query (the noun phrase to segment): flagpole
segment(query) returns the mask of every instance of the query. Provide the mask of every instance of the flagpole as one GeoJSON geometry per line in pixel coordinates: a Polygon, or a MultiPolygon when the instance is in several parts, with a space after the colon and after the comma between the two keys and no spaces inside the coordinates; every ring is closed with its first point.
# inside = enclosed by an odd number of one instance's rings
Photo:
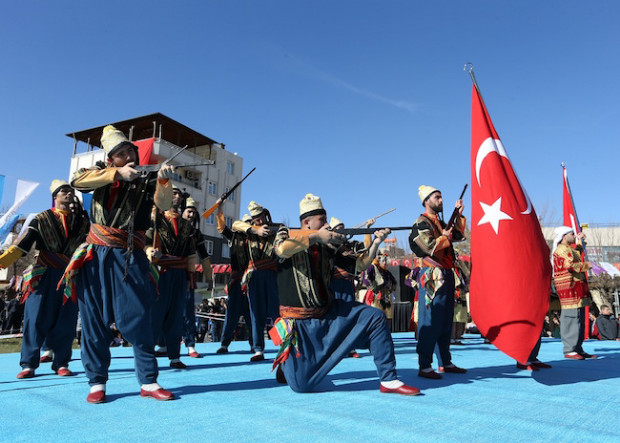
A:
{"type": "Polygon", "coordinates": [[[478,94],[478,96],[483,105],[484,111],[487,115],[488,119],[491,120],[489,115],[488,114],[488,109],[482,95],[478,84],[474,73],[474,67],[473,63],[469,62],[467,62],[464,66],[463,70],[469,73],[473,84],[478,94]]]}
{"type": "Polygon", "coordinates": [[[463,70],[469,73],[469,74],[471,78],[472,82],[476,89],[480,98],[484,105],[484,106],[486,110],[486,103],[485,103],[483,98],[478,84],[474,73],[474,67],[473,63],[469,62],[467,62],[464,66],[463,70]]]}
{"type": "MultiPolygon", "coordinates": [[[[577,244],[581,245],[583,249],[583,260],[587,262],[588,260],[585,242],[580,238],[576,235],[582,232],[582,230],[577,213],[569,183],[567,175],[566,166],[564,162],[562,162],[561,165],[563,169],[563,178],[567,189],[575,219],[572,227],[575,233],[576,239],[577,244]]],[[[593,272],[590,269],[586,274],[587,276],[591,276],[593,272]]]]}

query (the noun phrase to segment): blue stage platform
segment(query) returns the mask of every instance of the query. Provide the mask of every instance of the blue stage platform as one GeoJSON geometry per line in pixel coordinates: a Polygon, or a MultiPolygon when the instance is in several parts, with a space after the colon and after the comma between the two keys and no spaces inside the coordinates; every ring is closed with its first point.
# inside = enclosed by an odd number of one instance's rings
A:
{"type": "MultiPolygon", "coordinates": [[[[345,359],[332,371],[318,393],[296,394],[286,386],[277,384],[269,361],[251,364],[248,343],[233,342],[229,354],[216,355],[218,344],[198,344],[203,359],[182,358],[188,370],[170,370],[167,358],[160,358],[160,384],[175,393],[178,399],[169,403],[140,397],[130,348],[113,348],[106,404],[87,405],[88,384],[77,352],[70,366],[77,376],[63,378],[51,373],[50,364],[42,364],[34,379],[16,380],[19,369],[19,354],[0,354],[0,441],[103,441],[126,442],[147,441],[212,442],[353,442],[357,441],[378,442],[452,441],[457,442],[620,441],[620,342],[586,341],[585,351],[599,356],[597,360],[577,361],[563,359],[561,341],[554,339],[543,340],[540,359],[553,365],[552,369],[532,372],[517,370],[514,361],[478,338],[465,339],[465,346],[452,346],[454,363],[469,369],[467,374],[445,374],[441,381],[417,378],[417,356],[412,334],[393,334],[400,379],[422,389],[422,396],[408,397],[381,393],[371,356],[364,350],[361,359],[345,359]]],[[[267,348],[267,358],[276,357],[274,346],[267,348]]]]}

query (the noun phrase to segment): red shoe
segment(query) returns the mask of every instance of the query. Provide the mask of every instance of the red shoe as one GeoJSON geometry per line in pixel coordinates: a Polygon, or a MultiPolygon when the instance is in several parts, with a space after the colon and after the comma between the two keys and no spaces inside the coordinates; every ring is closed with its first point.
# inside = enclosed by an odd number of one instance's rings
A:
{"type": "Polygon", "coordinates": [[[53,361],[53,358],[51,356],[47,355],[44,355],[40,357],[40,363],[48,363],[53,361]]]}
{"type": "Polygon", "coordinates": [[[170,362],[170,367],[176,369],[187,369],[187,367],[183,362],[179,361],[175,362],[170,362]]]}
{"type": "Polygon", "coordinates": [[[106,399],[105,391],[101,390],[89,394],[87,397],[86,401],[89,403],[96,404],[103,403],[107,400],[106,399]]]}
{"type": "Polygon", "coordinates": [[[419,370],[418,376],[421,377],[431,379],[441,379],[442,377],[440,374],[434,371],[430,371],[424,372],[426,371],[419,370]]]}
{"type": "Polygon", "coordinates": [[[519,369],[533,371],[538,371],[539,369],[534,363],[530,364],[522,364],[517,362],[516,367],[519,369]]]}
{"type": "Polygon", "coordinates": [[[564,357],[568,359],[581,360],[585,360],[585,357],[579,354],[565,354],[564,357]]]}
{"type": "Polygon", "coordinates": [[[194,351],[189,353],[188,352],[188,356],[192,358],[202,358],[202,357],[198,352],[194,351]]]}
{"type": "Polygon", "coordinates": [[[19,379],[23,379],[32,378],[35,376],[35,371],[32,369],[25,369],[18,373],[16,377],[19,379]]]}
{"type": "Polygon", "coordinates": [[[467,370],[463,368],[458,367],[454,365],[450,366],[447,366],[443,367],[443,371],[446,373],[457,373],[462,374],[467,372],[467,370]]]}
{"type": "Polygon", "coordinates": [[[175,398],[173,393],[162,388],[152,391],[148,391],[141,389],[140,395],[143,397],[151,397],[157,400],[164,401],[172,400],[175,398]]]}
{"type": "Polygon", "coordinates": [[[437,372],[441,374],[445,373],[444,367],[442,366],[438,366],[438,368],[437,372]]]}
{"type": "Polygon", "coordinates": [[[61,368],[56,371],[57,375],[62,376],[73,376],[75,375],[72,371],[67,368],[61,368]]]}
{"type": "Polygon", "coordinates": [[[580,354],[580,355],[586,359],[596,359],[597,357],[596,355],[592,355],[584,352],[580,354]]]}
{"type": "Polygon", "coordinates": [[[380,392],[385,393],[392,393],[410,396],[414,396],[420,394],[420,389],[407,385],[403,385],[398,388],[387,388],[380,384],[380,392]]]}
{"type": "Polygon", "coordinates": [[[349,355],[349,357],[354,358],[361,358],[361,355],[356,351],[352,351],[349,355]]]}
{"type": "Polygon", "coordinates": [[[548,364],[539,361],[536,361],[532,362],[532,365],[538,368],[544,369],[548,369],[552,368],[552,366],[548,364]]]}

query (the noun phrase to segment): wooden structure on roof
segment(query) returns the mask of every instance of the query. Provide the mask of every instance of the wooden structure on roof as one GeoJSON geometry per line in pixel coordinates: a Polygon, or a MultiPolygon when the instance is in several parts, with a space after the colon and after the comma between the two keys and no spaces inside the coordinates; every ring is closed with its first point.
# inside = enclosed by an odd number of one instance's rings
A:
{"type": "Polygon", "coordinates": [[[110,124],[120,130],[127,135],[130,140],[139,140],[151,138],[159,138],[172,143],[177,146],[182,147],[187,145],[190,149],[201,146],[209,146],[218,145],[224,148],[224,145],[184,125],[161,113],[152,114],[121,121],[109,123],[105,125],[66,134],[74,140],[74,155],[77,149],[77,142],[87,143],[89,151],[92,147],[101,147],[100,141],[104,127],[110,124]]]}

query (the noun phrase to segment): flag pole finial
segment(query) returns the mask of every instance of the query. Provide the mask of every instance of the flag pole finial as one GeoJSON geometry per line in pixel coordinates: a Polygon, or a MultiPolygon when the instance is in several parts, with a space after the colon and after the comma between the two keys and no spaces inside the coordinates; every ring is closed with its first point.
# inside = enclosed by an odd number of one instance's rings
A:
{"type": "Polygon", "coordinates": [[[474,67],[473,63],[469,62],[467,62],[464,66],[463,70],[469,73],[473,83],[476,88],[477,89],[478,89],[478,85],[475,76],[474,71],[474,67]]]}
{"type": "Polygon", "coordinates": [[[561,167],[563,168],[567,167],[566,166],[564,162],[561,162],[561,167]]]}

